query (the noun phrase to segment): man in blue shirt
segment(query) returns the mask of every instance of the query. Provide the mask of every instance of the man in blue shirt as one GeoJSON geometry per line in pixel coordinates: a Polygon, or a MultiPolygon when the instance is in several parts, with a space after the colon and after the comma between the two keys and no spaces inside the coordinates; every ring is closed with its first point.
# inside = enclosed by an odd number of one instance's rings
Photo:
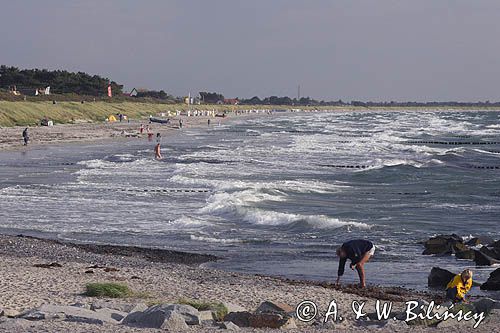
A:
{"type": "Polygon", "coordinates": [[[337,285],[340,283],[340,278],[344,273],[345,266],[347,259],[351,260],[350,267],[353,271],[355,267],[359,276],[360,281],[360,285],[362,288],[366,288],[365,277],[364,264],[373,256],[375,251],[375,247],[371,241],[360,239],[345,242],[340,248],[338,248],[336,252],[340,259],[338,272],[337,285]]]}

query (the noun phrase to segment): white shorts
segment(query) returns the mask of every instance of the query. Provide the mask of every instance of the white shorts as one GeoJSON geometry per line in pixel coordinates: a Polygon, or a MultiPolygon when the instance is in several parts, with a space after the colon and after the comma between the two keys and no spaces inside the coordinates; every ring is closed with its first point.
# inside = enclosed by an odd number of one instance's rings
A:
{"type": "Polygon", "coordinates": [[[370,256],[373,256],[375,252],[375,245],[371,246],[373,247],[366,253],[370,254],[370,256]]]}

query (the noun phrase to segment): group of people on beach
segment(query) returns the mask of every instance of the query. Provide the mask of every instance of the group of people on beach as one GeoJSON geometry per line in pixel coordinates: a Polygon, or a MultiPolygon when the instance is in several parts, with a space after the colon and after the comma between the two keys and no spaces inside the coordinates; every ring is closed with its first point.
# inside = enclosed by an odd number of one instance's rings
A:
{"type": "MultiPolygon", "coordinates": [[[[364,266],[375,253],[375,246],[371,241],[362,239],[355,239],[344,243],[335,251],[339,259],[338,277],[335,284],[340,285],[340,280],[344,273],[346,263],[348,258],[351,262],[349,267],[353,270],[357,270],[360,282],[360,287],[365,288],[366,286],[365,271],[364,266]]],[[[472,287],[473,282],[472,278],[474,273],[471,270],[467,269],[462,272],[454,276],[452,280],[449,281],[446,287],[446,298],[450,301],[454,303],[466,302],[466,295],[472,287]]]]}

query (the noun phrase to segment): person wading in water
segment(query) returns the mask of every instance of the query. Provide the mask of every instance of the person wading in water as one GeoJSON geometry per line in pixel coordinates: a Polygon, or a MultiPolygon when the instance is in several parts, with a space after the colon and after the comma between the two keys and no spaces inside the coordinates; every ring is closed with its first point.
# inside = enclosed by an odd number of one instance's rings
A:
{"type": "Polygon", "coordinates": [[[28,127],[24,129],[22,133],[23,138],[24,142],[25,147],[29,142],[29,138],[28,127]]]}
{"type": "Polygon", "coordinates": [[[162,159],[161,150],[161,148],[160,143],[157,143],[154,149],[155,154],[155,158],[158,159],[162,159]]]}
{"type": "Polygon", "coordinates": [[[336,283],[338,286],[340,283],[340,277],[344,274],[345,266],[347,259],[351,260],[350,267],[353,271],[355,267],[359,276],[360,281],[360,285],[362,288],[366,288],[365,275],[364,264],[373,256],[375,251],[375,247],[373,243],[367,240],[357,239],[358,240],[353,240],[343,243],[341,247],[337,249],[336,252],[340,259],[339,262],[338,277],[336,283]]]}

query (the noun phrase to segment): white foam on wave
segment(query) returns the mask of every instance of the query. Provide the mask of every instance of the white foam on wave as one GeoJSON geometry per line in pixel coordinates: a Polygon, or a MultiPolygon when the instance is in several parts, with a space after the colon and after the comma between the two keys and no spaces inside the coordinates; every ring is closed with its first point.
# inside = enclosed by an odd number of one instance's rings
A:
{"type": "Polygon", "coordinates": [[[343,221],[339,219],[322,215],[306,215],[271,211],[258,208],[250,205],[265,200],[281,200],[281,197],[262,193],[254,190],[245,190],[239,192],[231,193],[223,192],[212,195],[207,201],[207,205],[200,209],[200,213],[205,214],[228,215],[233,219],[239,219],[245,222],[256,225],[269,226],[289,225],[297,223],[303,222],[314,228],[336,228],[345,227],[370,228],[368,224],[351,221],[343,221]]]}
{"type": "Polygon", "coordinates": [[[233,238],[223,239],[225,238],[220,238],[208,237],[202,236],[190,235],[190,239],[193,240],[206,242],[213,243],[219,243],[226,244],[241,243],[242,241],[243,240],[233,238]]]}
{"type": "MultiPolygon", "coordinates": [[[[302,193],[327,193],[338,192],[351,186],[341,184],[333,184],[320,181],[310,180],[289,180],[265,182],[253,181],[251,182],[229,178],[223,179],[217,179],[203,178],[204,172],[188,175],[188,172],[192,172],[196,169],[186,167],[185,165],[180,165],[179,168],[171,178],[173,182],[191,186],[193,185],[213,188],[217,191],[229,191],[250,189],[257,190],[273,190],[282,192],[291,191],[302,193]]],[[[218,170],[212,167],[211,173],[216,174],[218,170]]],[[[227,174],[227,170],[219,170],[223,173],[227,174]]]]}

